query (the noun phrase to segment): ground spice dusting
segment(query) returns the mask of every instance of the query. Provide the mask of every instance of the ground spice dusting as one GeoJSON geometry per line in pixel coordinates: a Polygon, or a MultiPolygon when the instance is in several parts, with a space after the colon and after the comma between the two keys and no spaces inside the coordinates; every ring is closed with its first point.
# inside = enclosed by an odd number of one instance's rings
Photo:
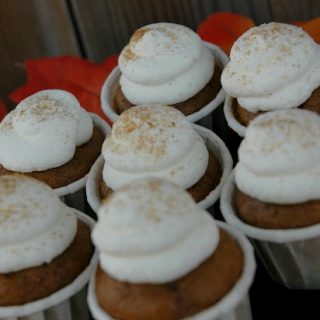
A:
{"type": "MultiPolygon", "coordinates": [[[[293,45],[299,43],[300,38],[304,37],[303,30],[293,31],[288,27],[278,23],[273,23],[266,28],[261,27],[252,29],[248,34],[243,37],[243,41],[248,43],[252,43],[252,41],[258,37],[262,37],[267,43],[273,42],[277,40],[279,35],[290,36],[290,43],[293,45]],[[296,38],[299,41],[295,41],[296,38]]],[[[292,54],[291,47],[285,44],[281,44],[279,49],[283,54],[288,55],[292,54]]]]}
{"type": "Polygon", "coordinates": [[[163,156],[166,151],[166,142],[159,139],[159,136],[144,134],[146,132],[150,129],[157,128],[161,128],[162,132],[166,127],[174,127],[176,126],[175,122],[171,121],[168,122],[160,117],[155,116],[152,111],[147,108],[140,108],[138,109],[131,109],[128,113],[124,119],[124,121],[120,127],[124,127],[122,133],[130,133],[136,129],[141,129],[143,134],[138,137],[135,144],[135,148],[138,152],[144,150],[159,157],[163,156]]]}
{"type": "Polygon", "coordinates": [[[129,61],[138,60],[139,56],[135,51],[135,47],[144,36],[146,33],[151,32],[155,30],[160,32],[166,36],[169,40],[169,44],[165,47],[169,50],[171,46],[170,44],[171,42],[175,42],[177,40],[177,36],[171,31],[165,28],[161,27],[153,28],[144,27],[135,31],[130,39],[129,43],[125,48],[122,53],[124,60],[129,61]]]}
{"type": "Polygon", "coordinates": [[[165,28],[159,27],[156,29],[158,30],[164,34],[169,38],[170,42],[175,42],[177,40],[177,36],[171,31],[165,28]]]}
{"type": "Polygon", "coordinates": [[[20,109],[18,116],[22,117],[27,111],[36,116],[38,121],[43,122],[47,121],[54,116],[59,116],[62,118],[68,117],[72,117],[75,115],[69,111],[65,104],[61,101],[54,99],[47,97],[49,96],[44,96],[39,98],[38,96],[36,100],[30,101],[27,109],[20,109]]]}
{"type": "MultiPolygon", "coordinates": [[[[308,121],[302,125],[294,119],[286,118],[279,118],[277,119],[269,119],[259,123],[258,126],[261,128],[275,127],[280,129],[286,139],[291,140],[293,136],[300,145],[302,147],[306,149],[311,148],[315,146],[315,141],[312,140],[312,138],[317,136],[313,130],[311,125],[308,121]]],[[[271,145],[265,146],[260,151],[266,154],[271,152],[275,149],[280,148],[282,144],[280,140],[271,145]]]]}
{"type": "Polygon", "coordinates": [[[13,208],[7,207],[5,208],[0,208],[0,224],[4,223],[7,220],[11,217],[11,215],[15,213],[15,210],[13,208]]]}
{"type": "Polygon", "coordinates": [[[1,188],[5,194],[10,194],[14,193],[17,187],[17,181],[8,176],[3,176],[1,179],[1,188]]]}
{"type": "Polygon", "coordinates": [[[134,48],[139,41],[141,40],[145,33],[149,32],[152,29],[146,28],[140,28],[134,32],[129,42],[129,43],[124,50],[122,54],[126,61],[134,60],[138,59],[139,56],[134,52],[134,48]]]}

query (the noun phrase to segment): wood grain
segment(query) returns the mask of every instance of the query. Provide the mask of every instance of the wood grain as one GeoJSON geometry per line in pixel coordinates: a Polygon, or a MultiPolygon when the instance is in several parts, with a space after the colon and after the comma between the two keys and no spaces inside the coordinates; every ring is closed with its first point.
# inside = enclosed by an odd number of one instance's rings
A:
{"type": "Polygon", "coordinates": [[[73,54],[79,54],[79,49],[69,15],[66,4],[64,0],[52,0],[48,1],[36,0],[0,0],[0,67],[0,96],[8,103],[7,95],[16,88],[24,83],[26,76],[22,66],[25,59],[33,59],[45,56],[73,54]]]}
{"type": "Polygon", "coordinates": [[[302,20],[301,21],[310,19],[316,17],[320,15],[320,4],[319,0],[270,0],[270,2],[273,14],[274,21],[289,22],[293,21],[302,20]]]}
{"type": "Polygon", "coordinates": [[[138,28],[147,24],[163,21],[184,24],[194,29],[212,10],[212,2],[205,0],[133,0],[123,0],[119,1],[109,0],[97,1],[75,0],[71,0],[71,4],[74,11],[77,23],[80,31],[86,54],[89,58],[99,62],[109,54],[116,52],[120,52],[128,41],[132,33],[138,28]]]}

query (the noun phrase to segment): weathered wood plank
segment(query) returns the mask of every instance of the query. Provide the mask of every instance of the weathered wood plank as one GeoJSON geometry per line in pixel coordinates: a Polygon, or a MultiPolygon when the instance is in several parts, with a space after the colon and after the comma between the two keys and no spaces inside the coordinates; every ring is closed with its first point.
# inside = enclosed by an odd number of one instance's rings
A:
{"type": "Polygon", "coordinates": [[[138,28],[146,24],[163,21],[184,24],[194,29],[208,14],[212,12],[212,2],[208,0],[127,0],[116,1],[112,0],[89,1],[83,0],[71,0],[72,5],[87,55],[92,60],[100,61],[107,55],[115,52],[119,52],[128,41],[132,33],[138,28]]]}
{"type": "Polygon", "coordinates": [[[250,8],[250,12],[249,16],[254,20],[257,25],[259,25],[263,23],[269,22],[273,20],[273,13],[271,9],[271,5],[269,0],[248,0],[248,1],[250,8]]]}
{"type": "Polygon", "coordinates": [[[79,47],[77,43],[66,4],[64,0],[52,0],[48,1],[38,0],[1,0],[0,3],[0,74],[0,96],[4,98],[12,91],[25,81],[25,73],[21,66],[24,60],[38,58],[44,56],[75,54],[79,54],[79,47]]]}
{"type": "Polygon", "coordinates": [[[319,0],[270,0],[271,8],[272,8],[273,16],[275,21],[288,22],[294,21],[301,20],[301,21],[310,19],[316,17],[320,15],[320,4],[319,0]]]}
{"type": "Polygon", "coordinates": [[[71,0],[72,8],[74,10],[77,23],[79,27],[80,33],[88,58],[99,61],[109,54],[120,51],[128,41],[130,36],[137,28],[150,23],[162,21],[173,22],[184,24],[194,29],[210,14],[215,11],[232,11],[253,17],[258,24],[271,20],[272,15],[270,9],[269,0],[161,0],[121,0],[117,1],[111,0],[97,0],[93,1],[79,0],[71,0]]]}

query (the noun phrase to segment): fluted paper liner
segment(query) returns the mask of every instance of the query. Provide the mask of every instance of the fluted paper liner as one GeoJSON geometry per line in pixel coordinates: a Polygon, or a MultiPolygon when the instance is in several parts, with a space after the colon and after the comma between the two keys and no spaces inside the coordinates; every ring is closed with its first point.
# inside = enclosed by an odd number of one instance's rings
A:
{"type": "MultiPolygon", "coordinates": [[[[236,241],[240,246],[244,255],[244,261],[243,272],[237,283],[234,286],[222,299],[211,307],[208,308],[199,313],[189,317],[186,319],[201,320],[250,320],[251,318],[251,312],[248,297],[248,291],[253,281],[256,266],[252,247],[250,243],[242,233],[222,222],[217,221],[218,226],[228,232],[236,241]]],[[[104,311],[102,309],[99,305],[95,292],[95,275],[93,274],[90,281],[88,293],[88,302],[91,313],[96,320],[113,320],[113,318],[104,311]]]]}
{"type": "MultiPolygon", "coordinates": [[[[73,182],[66,186],[59,188],[54,189],[57,194],[61,197],[71,194],[75,193],[76,192],[84,187],[88,176],[88,174],[78,180],[73,182]]],[[[101,118],[97,115],[93,113],[89,113],[93,120],[94,126],[99,129],[106,135],[111,129],[109,125],[101,118]]]]}
{"type": "MultiPolygon", "coordinates": [[[[103,111],[110,120],[114,122],[119,116],[113,108],[114,98],[115,92],[119,82],[119,78],[121,73],[118,65],[110,74],[105,81],[102,87],[100,98],[103,111]]],[[[204,118],[213,111],[224,101],[226,94],[222,86],[216,97],[204,107],[198,111],[187,116],[187,119],[191,122],[195,122],[200,120],[204,118]]],[[[204,41],[205,46],[210,50],[214,57],[216,62],[223,68],[229,61],[229,57],[217,46],[213,44],[204,41]]]]}
{"type": "Polygon", "coordinates": [[[320,224],[307,227],[292,229],[269,229],[257,228],[242,221],[235,212],[233,201],[233,195],[235,183],[234,176],[234,172],[232,172],[229,177],[223,188],[220,201],[222,214],[229,224],[239,229],[246,235],[251,238],[254,245],[259,255],[268,271],[274,280],[290,288],[301,289],[320,289],[320,253],[319,249],[320,245],[320,224]]]}
{"type": "MultiPolygon", "coordinates": [[[[198,203],[201,206],[205,209],[209,209],[218,199],[220,195],[223,185],[232,169],[233,162],[229,151],[222,140],[214,133],[210,130],[200,126],[193,124],[194,127],[198,132],[204,140],[208,149],[216,156],[220,163],[222,168],[222,175],[219,183],[217,187],[208,194],[207,197],[198,203]]],[[[99,193],[99,181],[102,175],[102,173],[104,162],[102,155],[96,160],[89,173],[88,179],[86,185],[86,190],[87,200],[92,209],[97,213],[101,205],[101,199],[99,193]]]]}
{"type": "Polygon", "coordinates": [[[246,127],[241,124],[235,116],[233,112],[232,104],[234,98],[228,95],[227,94],[224,103],[224,113],[228,126],[237,133],[240,137],[245,137],[246,127]]]}
{"type": "MultiPolygon", "coordinates": [[[[29,320],[66,320],[71,319],[69,314],[77,312],[77,309],[72,312],[69,308],[78,309],[78,314],[79,316],[79,310],[83,311],[83,307],[85,304],[85,300],[83,300],[83,293],[79,292],[83,289],[88,282],[96,266],[98,257],[97,256],[97,252],[95,252],[90,261],[90,263],[74,281],[65,287],[46,297],[20,306],[14,306],[0,307],[0,319],[5,320],[11,320],[20,317],[25,317],[29,320]],[[77,302],[73,299],[79,300],[77,302]],[[74,306],[76,302],[77,306],[74,306]],[[82,293],[82,300],[81,297],[81,293],[82,293]],[[79,301],[81,299],[81,304],[79,301]]],[[[86,223],[92,230],[94,224],[94,220],[78,210],[73,209],[76,217],[86,223]]],[[[87,318],[76,316],[71,320],[81,320],[87,318]]]]}

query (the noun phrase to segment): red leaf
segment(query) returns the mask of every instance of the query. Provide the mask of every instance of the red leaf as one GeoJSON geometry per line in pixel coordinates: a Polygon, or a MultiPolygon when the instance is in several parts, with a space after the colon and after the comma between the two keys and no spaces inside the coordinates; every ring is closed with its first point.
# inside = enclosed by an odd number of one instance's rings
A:
{"type": "Polygon", "coordinates": [[[26,70],[28,77],[27,83],[10,94],[10,98],[17,103],[29,96],[41,90],[48,89],[62,89],[70,92],[76,96],[80,103],[87,111],[96,113],[111,123],[107,118],[102,111],[100,103],[100,91],[104,81],[108,75],[117,64],[117,54],[109,57],[103,62],[99,64],[82,59],[78,57],[68,56],[63,56],[51,58],[45,58],[34,60],[27,60],[25,63],[26,70]]]}
{"type": "Polygon", "coordinates": [[[300,26],[318,43],[320,43],[320,19],[319,17],[314,19],[302,22],[293,22],[292,24],[299,26],[300,26]]]}
{"type": "Polygon", "coordinates": [[[7,109],[3,101],[0,99],[0,123],[4,117],[7,113],[7,109]]]}
{"type": "Polygon", "coordinates": [[[203,22],[199,25],[197,31],[200,37],[204,40],[215,44],[222,48],[228,55],[234,42],[234,41],[238,39],[243,33],[255,25],[252,19],[241,15],[229,12],[219,12],[211,15],[203,22]]]}

